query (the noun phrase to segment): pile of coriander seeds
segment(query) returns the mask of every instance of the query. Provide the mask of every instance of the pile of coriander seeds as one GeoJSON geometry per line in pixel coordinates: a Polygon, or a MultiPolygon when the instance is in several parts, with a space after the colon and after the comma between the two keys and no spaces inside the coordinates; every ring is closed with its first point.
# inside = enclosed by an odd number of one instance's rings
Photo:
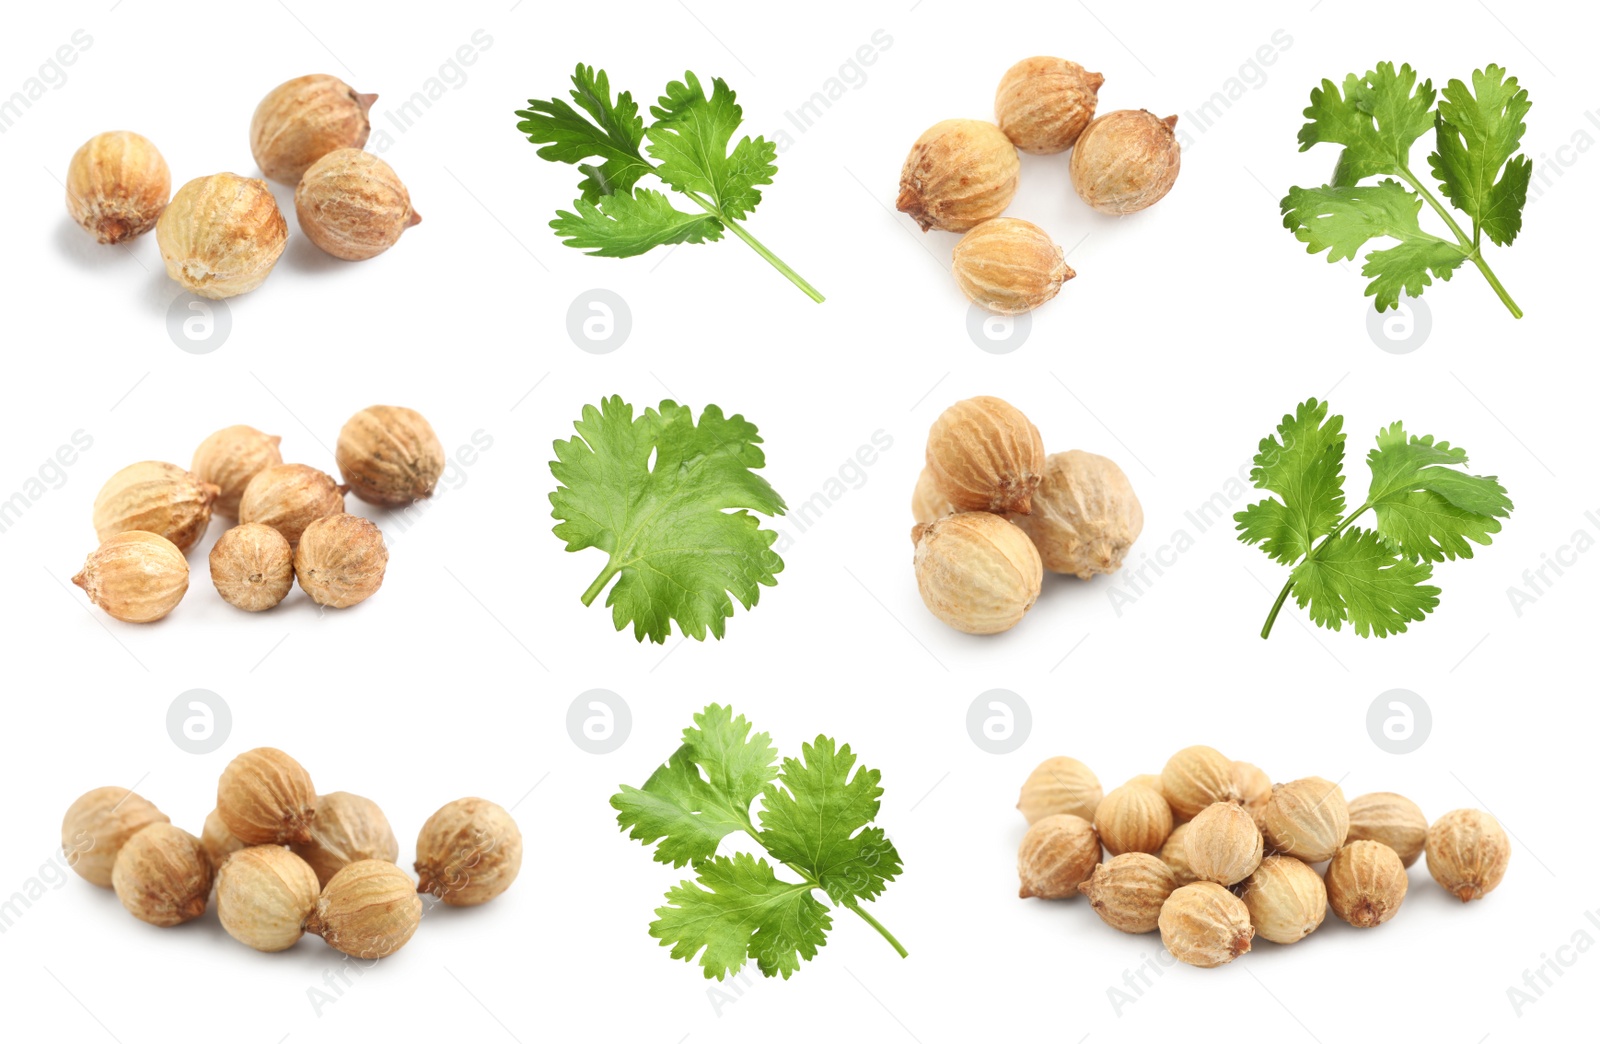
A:
{"type": "Polygon", "coordinates": [[[69,808],[62,822],[62,850],[68,864],[89,883],[113,889],[124,907],[142,922],[170,928],[202,917],[215,887],[217,918],[231,937],[260,952],[286,951],[309,932],[349,956],[371,959],[389,956],[410,941],[423,915],[422,893],[454,907],[480,906],[507,890],[520,871],[523,838],[508,811],[484,798],[466,797],[444,805],[424,822],[416,843],[415,880],[396,864],[399,843],[377,803],[345,791],[318,795],[305,768],[280,749],[262,747],[235,756],[218,780],[216,803],[198,838],[176,826],[148,800],[122,787],[101,787],[83,794],[69,808]]]}
{"type": "Polygon", "coordinates": [[[1018,805],[1029,824],[1018,853],[1021,898],[1070,899],[1082,893],[1105,923],[1128,934],[1158,932],[1175,959],[1197,967],[1217,967],[1249,951],[1256,936],[1282,945],[1300,941],[1320,927],[1328,910],[1356,928],[1373,928],[1396,916],[1408,891],[1407,868],[1425,854],[1433,880],[1464,902],[1485,897],[1504,878],[1510,851],[1508,836],[1491,816],[1474,809],[1453,810],[1429,824],[1419,806],[1397,793],[1372,793],[1347,802],[1338,784],[1314,776],[1274,785],[1262,770],[1199,745],[1175,753],[1159,775],[1141,775],[1105,794],[1091,769],[1071,757],[1051,757],[1038,766],[1023,785],[1018,805]]]}
{"type": "Polygon", "coordinates": [[[345,493],[352,492],[366,503],[387,508],[404,507],[431,495],[446,466],[443,447],[428,421],[413,409],[379,405],[360,410],[341,428],[334,456],[344,483],[309,465],[282,462],[278,439],[247,425],[233,425],[209,435],[195,451],[190,469],[159,461],[137,462],[111,475],[94,500],[93,521],[100,544],[73,579],[95,605],[123,622],[146,623],[165,618],[188,591],[189,569],[185,553],[202,539],[214,513],[239,523],[223,532],[209,554],[210,579],[223,600],[240,609],[254,613],[278,606],[296,582],[316,604],[330,608],[347,608],[366,600],[382,586],[389,555],[380,529],[369,519],[346,512],[345,493]]]}

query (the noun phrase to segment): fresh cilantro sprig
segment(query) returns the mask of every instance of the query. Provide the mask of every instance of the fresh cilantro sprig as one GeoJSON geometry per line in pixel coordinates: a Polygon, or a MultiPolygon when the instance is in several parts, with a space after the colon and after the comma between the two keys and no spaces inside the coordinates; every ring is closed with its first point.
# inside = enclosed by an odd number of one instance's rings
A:
{"type": "Polygon", "coordinates": [[[743,116],[734,91],[720,78],[713,79],[709,96],[693,71],[671,83],[649,112],[653,120],[647,127],[629,91],[613,97],[606,72],[579,63],[572,77],[571,104],[560,98],[530,100],[516,128],[541,147],[539,157],[578,166],[581,195],[570,211],[561,210],[550,224],[568,245],[598,256],[629,257],[669,244],[712,242],[721,239],[724,229],[731,231],[815,301],[823,302],[823,295],[741,226],[762,198],[756,186],[771,184],[776,171],[776,145],[762,137],[744,137],[729,147],[743,116]],[[678,211],[661,191],[636,186],[647,174],[694,203],[703,213],[678,211]]]}
{"type": "Polygon", "coordinates": [[[792,975],[824,945],[832,920],[830,908],[846,907],[873,927],[905,958],[907,949],[860,904],[877,899],[902,870],[899,854],[881,827],[870,826],[880,808],[879,771],[856,767],[856,754],[825,735],[802,747],[802,757],[779,760],[768,733],[751,733],[751,722],[714,703],[695,716],[678,750],[639,788],[624,785],[610,800],[620,826],[631,838],[655,847],[654,860],[679,868],[692,864],[696,877],[670,889],[648,932],[677,959],[699,962],[707,979],[735,974],[750,959],[766,977],[792,975]],[[739,831],[755,841],[773,861],[750,854],[717,855],[722,839],[739,831]],[[798,881],[780,879],[777,868],[788,869],[798,881]],[[760,798],[760,813],[753,818],[750,807],[760,798]]]}
{"type": "Polygon", "coordinates": [[[1373,476],[1362,506],[1346,514],[1343,484],[1344,435],[1341,415],[1328,416],[1328,404],[1312,398],[1277,425],[1277,435],[1261,439],[1251,475],[1253,485],[1277,494],[1234,514],[1241,541],[1260,546],[1269,557],[1293,568],[1260,633],[1266,638],[1291,591],[1316,624],[1337,631],[1347,621],[1360,636],[1399,634],[1437,608],[1440,589],[1427,584],[1435,562],[1473,557],[1473,544],[1489,545],[1514,506],[1494,476],[1474,476],[1457,469],[1467,463],[1466,450],[1427,436],[1408,436],[1399,421],[1381,430],[1366,460],[1373,476]],[[1369,509],[1375,513],[1375,527],[1367,530],[1351,525],[1369,509]]]}
{"type": "Polygon", "coordinates": [[[757,428],[738,414],[727,418],[716,405],[706,407],[697,424],[690,409],[668,399],[635,417],[633,407],[615,395],[583,410],[574,439],[555,441],[551,472],[561,485],[550,496],[554,517],[561,521],[553,530],[571,552],[594,546],[608,553],[609,562],[581,597],[587,607],[614,577],[618,577],[606,600],[618,631],[633,622],[635,639],[664,643],[675,619],[684,635],[703,641],[708,630],[719,640],[733,611],[730,593],[748,610],[758,602],[760,586],[774,586],[784,561],[772,549],[778,533],[761,527],[751,511],[773,516],[784,514],[786,503],[765,479],[754,473],[766,464],[757,428]]]}
{"type": "Polygon", "coordinates": [[[1470,86],[1454,78],[1438,93],[1409,66],[1383,62],[1363,76],[1347,75],[1341,88],[1328,79],[1312,91],[1299,137],[1301,152],[1321,142],[1343,146],[1331,183],[1315,188],[1293,187],[1280,203],[1284,224],[1312,253],[1328,250],[1330,263],[1352,259],[1370,239],[1389,238],[1397,245],[1367,253],[1362,274],[1371,279],[1366,291],[1379,311],[1398,307],[1400,294],[1419,297],[1434,277],[1447,281],[1464,262],[1474,263],[1515,318],[1523,314],[1482,256],[1482,238],[1509,247],[1520,231],[1532,167],[1531,159],[1518,151],[1531,104],[1526,91],[1497,64],[1473,72],[1470,86]],[[1445,197],[1471,221],[1471,236],[1410,167],[1412,144],[1432,129],[1436,147],[1427,162],[1445,197]],[[1452,238],[1439,237],[1422,229],[1419,216],[1424,202],[1441,217],[1452,238]]]}

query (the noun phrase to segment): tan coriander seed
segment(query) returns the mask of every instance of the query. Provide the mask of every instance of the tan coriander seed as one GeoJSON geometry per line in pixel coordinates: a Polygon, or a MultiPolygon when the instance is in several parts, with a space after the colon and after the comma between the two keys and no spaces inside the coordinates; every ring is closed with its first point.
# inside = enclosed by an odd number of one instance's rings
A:
{"type": "Polygon", "coordinates": [[[1350,825],[1347,841],[1371,840],[1380,842],[1395,850],[1406,867],[1413,865],[1423,852],[1428,830],[1428,823],[1421,809],[1413,802],[1399,794],[1380,792],[1361,796],[1349,802],[1350,825]]]}
{"type": "Polygon", "coordinates": [[[1189,862],[1187,850],[1187,835],[1192,823],[1183,823],[1175,826],[1172,832],[1162,846],[1157,855],[1172,868],[1180,885],[1190,883],[1198,879],[1189,862]]]}
{"type": "Polygon", "coordinates": [[[1090,876],[1101,857],[1101,843],[1094,826],[1080,816],[1062,814],[1044,817],[1032,824],[1025,833],[1018,852],[1019,898],[1070,899],[1077,894],[1078,886],[1090,876]]]}
{"type": "Polygon", "coordinates": [[[417,838],[415,868],[419,876],[417,892],[432,894],[447,905],[461,907],[481,905],[502,894],[514,882],[520,870],[523,849],[521,833],[509,813],[499,805],[481,798],[467,797],[446,804],[427,819],[417,838]]]}
{"type": "Polygon", "coordinates": [[[348,955],[369,960],[390,956],[410,941],[420,921],[422,904],[410,876],[393,863],[380,860],[362,860],[345,866],[332,877],[322,891],[304,925],[306,931],[319,936],[332,947],[348,955]]]}
{"type": "Polygon", "coordinates": [[[1192,818],[1215,802],[1238,802],[1241,797],[1234,782],[1233,762],[1214,749],[1206,746],[1191,746],[1176,753],[1168,761],[1162,771],[1163,791],[1175,814],[1185,820],[1192,818]]]}
{"type": "Polygon", "coordinates": [[[1000,516],[983,512],[961,512],[913,528],[914,566],[920,595],[927,608],[944,623],[965,633],[984,635],[1004,632],[1019,623],[1038,598],[1044,573],[1037,551],[1024,532],[1000,516]]]}
{"type": "Polygon", "coordinates": [[[1493,817],[1476,809],[1464,809],[1445,813],[1429,829],[1426,842],[1427,867],[1434,880],[1463,902],[1480,899],[1495,889],[1504,877],[1509,859],[1510,843],[1505,832],[1493,817]]]}
{"type": "Polygon", "coordinates": [[[362,410],[350,418],[340,431],[335,453],[337,466],[350,491],[368,503],[393,507],[404,506],[431,495],[446,465],[443,446],[427,420],[417,411],[403,407],[377,405],[362,410]]]}
{"type": "Polygon", "coordinates": [[[259,523],[245,523],[229,529],[219,538],[209,555],[210,574],[214,585],[224,600],[235,607],[252,612],[274,608],[286,596],[293,583],[293,557],[287,541],[277,530],[259,523]]]}
{"type": "Polygon", "coordinates": [[[1197,878],[1227,886],[1235,884],[1251,875],[1259,865],[1263,856],[1263,839],[1250,813],[1240,805],[1230,802],[1217,802],[1202,810],[1188,825],[1189,829],[1186,833],[1185,850],[1189,866],[1197,878]]]}
{"type": "Polygon", "coordinates": [[[1091,822],[1103,794],[1099,781],[1087,766],[1073,758],[1057,756],[1047,759],[1036,767],[1023,784],[1017,805],[1029,825],[1048,815],[1071,814],[1091,822]]]}
{"type": "Polygon", "coordinates": [[[298,222],[309,239],[326,253],[344,260],[358,261],[372,258],[392,247],[407,229],[420,223],[421,217],[412,209],[409,193],[391,167],[378,157],[353,147],[329,151],[306,170],[297,186],[294,199],[298,222]]]}
{"type": "Polygon", "coordinates": [[[103,244],[118,244],[141,234],[154,227],[170,196],[171,182],[168,166],[154,144],[141,135],[127,130],[100,133],[81,146],[70,159],[66,181],[66,203],[71,218],[103,244]]]}
{"type": "Polygon", "coordinates": [[[1028,513],[1047,466],[1041,434],[1019,409],[994,396],[980,396],[960,401],[942,412],[930,429],[926,449],[926,462],[940,490],[958,511],[975,511],[1028,513]]]}
{"type": "Polygon", "coordinates": [[[198,839],[168,822],[158,822],[147,826],[131,837],[122,847],[115,860],[112,877],[113,887],[124,908],[141,920],[160,927],[171,927],[199,917],[206,909],[213,881],[211,864],[198,839]]]}
{"type": "Polygon", "coordinates": [[[104,541],[120,533],[136,530],[158,534],[170,541],[181,551],[186,551],[196,544],[206,531],[219,490],[216,485],[199,479],[178,466],[158,461],[146,461],[127,466],[111,476],[98,493],[93,504],[93,521],[98,540],[104,541]]]}
{"type": "Polygon", "coordinates": [[[1174,870],[1158,857],[1144,853],[1132,852],[1116,856],[1095,868],[1089,879],[1078,886],[1095,911],[1106,924],[1122,932],[1140,934],[1157,930],[1162,906],[1180,884],[1174,870]]]}
{"type": "Polygon", "coordinates": [[[1123,785],[1106,794],[1097,808],[1094,824],[1106,848],[1113,856],[1135,851],[1154,854],[1160,851],[1173,829],[1172,812],[1166,800],[1155,790],[1140,785],[1123,785]]]}
{"type": "Polygon", "coordinates": [[[1249,950],[1255,932],[1244,903],[1225,888],[1213,882],[1200,881],[1175,889],[1160,911],[1158,924],[1163,942],[1174,957],[1187,964],[1208,968],[1228,963],[1249,950]]]}
{"type": "Polygon", "coordinates": [[[930,468],[925,465],[920,473],[914,489],[912,504],[913,519],[915,523],[931,523],[955,511],[949,500],[940,490],[930,468]]]}
{"type": "Polygon", "coordinates": [[[344,512],[344,488],[323,472],[302,464],[281,464],[261,470],[245,487],[240,501],[239,518],[241,522],[259,522],[278,530],[293,548],[297,545],[305,528],[318,519],[344,512]]]}
{"type": "Polygon", "coordinates": [[[317,904],[320,892],[317,877],[305,862],[287,849],[274,845],[244,847],[225,861],[217,876],[217,909],[220,922],[230,936],[259,952],[278,952],[292,947],[304,933],[303,924],[317,904]]]}
{"type": "Polygon", "coordinates": [[[399,857],[398,842],[386,818],[377,804],[369,799],[345,791],[319,795],[316,816],[311,826],[311,841],[290,846],[314,871],[320,886],[325,887],[335,874],[349,864],[370,859],[396,862],[399,857]]]}
{"type": "Polygon", "coordinates": [[[1239,891],[1258,936],[1279,944],[1293,944],[1313,932],[1324,920],[1328,903],[1327,892],[1322,878],[1311,866],[1292,856],[1268,855],[1239,891]]]}
{"type": "Polygon", "coordinates": [[[361,149],[370,134],[369,111],[378,95],[361,94],[336,77],[320,73],[292,78],[276,87],[263,98],[253,114],[250,129],[251,154],[266,177],[287,185],[296,185],[315,162],[336,149],[361,149]]]}
{"type": "Polygon", "coordinates": [[[82,878],[99,887],[111,887],[113,869],[117,855],[128,839],[152,823],[168,823],[168,817],[143,797],[123,787],[107,786],[89,791],[75,800],[64,815],[61,830],[62,850],[67,863],[82,878]]]}
{"type": "Polygon", "coordinates": [[[223,299],[253,291],[265,281],[283,252],[288,236],[287,225],[266,182],[225,172],[192,180],[181,187],[162,214],[155,233],[168,275],[187,291],[208,299],[223,299]]]}
{"type": "Polygon", "coordinates": [[[347,608],[366,600],[382,586],[388,557],[381,530],[366,518],[340,513],[319,519],[307,526],[294,555],[294,570],[300,586],[317,604],[334,608],[347,608]]]}
{"type": "Polygon", "coordinates": [[[1041,227],[1020,219],[1000,217],[984,221],[967,232],[953,248],[951,269],[960,290],[968,300],[997,315],[1018,315],[1032,310],[1051,300],[1076,273],[1066,264],[1062,250],[1041,227]]]}
{"type": "Polygon", "coordinates": [[[200,839],[202,846],[206,852],[214,871],[219,870],[232,854],[243,849],[247,846],[230,832],[215,807],[205,818],[200,839]]]}
{"type": "Polygon", "coordinates": [[[280,750],[262,746],[238,755],[226,767],[218,783],[217,811],[230,832],[248,845],[302,843],[311,841],[311,827],[316,814],[316,793],[308,773],[298,762],[280,750]]]}
{"type": "Polygon", "coordinates": [[[1082,65],[1060,58],[1040,56],[1022,60],[1010,68],[1001,79],[995,98],[996,120],[1001,129],[1017,148],[1031,154],[1058,154],[1072,147],[1093,118],[1097,103],[1097,93],[1104,81],[1102,74],[1089,72],[1082,65]]]}
{"type": "Polygon", "coordinates": [[[118,620],[134,623],[149,623],[165,617],[181,601],[188,588],[188,564],[182,553],[172,542],[157,534],[131,530],[112,536],[88,556],[81,571],[73,577],[73,583],[84,590],[90,601],[118,620]]]}
{"type": "Polygon", "coordinates": [[[1331,860],[1324,876],[1329,905],[1339,918],[1358,928],[1374,927],[1392,918],[1404,900],[1408,885],[1407,875],[1399,857],[1391,847],[1376,841],[1365,840],[1347,843],[1331,860]]]}
{"type": "Polygon", "coordinates": [[[262,470],[282,463],[279,447],[280,437],[267,435],[248,425],[234,425],[215,432],[204,440],[195,451],[190,471],[198,481],[215,485],[219,490],[213,510],[229,519],[237,519],[240,499],[248,482],[262,470]]]}
{"type": "Polygon", "coordinates": [[[1153,205],[1171,190],[1179,174],[1181,151],[1174,129],[1178,117],[1159,118],[1144,110],[1122,110],[1102,115],[1089,124],[1077,141],[1068,169],[1074,190],[1092,209],[1113,216],[1128,215],[1153,205]]]}
{"type": "Polygon", "coordinates": [[[1012,516],[1012,520],[1028,534],[1040,552],[1046,570],[1087,580],[1096,574],[1110,574],[1121,568],[1126,554],[1143,529],[1143,510],[1124,472],[1110,459],[1083,451],[1076,450],[1049,455],[1029,514],[1012,516]]]}
{"type": "Polygon", "coordinates": [[[999,216],[1010,203],[1017,189],[1020,163],[1016,148],[995,124],[973,119],[953,119],[940,122],[923,133],[914,144],[902,168],[897,209],[913,218],[924,232],[933,229],[963,233],[986,220],[999,216]]]}
{"type": "Polygon", "coordinates": [[[1308,777],[1289,783],[1276,786],[1260,814],[1261,829],[1269,846],[1276,852],[1294,856],[1311,864],[1329,859],[1345,844],[1349,826],[1349,812],[1342,791],[1337,785],[1319,777],[1308,777]]]}

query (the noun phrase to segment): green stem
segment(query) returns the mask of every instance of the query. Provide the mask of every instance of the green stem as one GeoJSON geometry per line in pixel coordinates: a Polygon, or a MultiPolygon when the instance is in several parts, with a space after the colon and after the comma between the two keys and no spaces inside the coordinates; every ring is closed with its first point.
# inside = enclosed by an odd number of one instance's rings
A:
{"type": "Polygon", "coordinates": [[[1504,304],[1515,318],[1523,318],[1523,312],[1510,296],[1482,256],[1475,230],[1474,238],[1469,238],[1449,211],[1407,167],[1399,167],[1399,175],[1407,181],[1444,221],[1456,238],[1463,253],[1473,262],[1504,304]]]}
{"type": "Polygon", "coordinates": [[[582,602],[586,607],[591,605],[593,601],[614,575],[618,572],[620,567],[612,560],[588,587],[582,596],[582,602]]]}
{"type": "Polygon", "coordinates": [[[894,935],[869,913],[854,903],[846,903],[847,907],[852,910],[874,928],[896,951],[903,959],[910,955],[905,947],[896,939],[894,935]]]}
{"type": "MultiPolygon", "coordinates": [[[[1357,518],[1372,506],[1369,501],[1344,518],[1339,525],[1309,552],[1302,562],[1314,559],[1357,518]]],[[[1278,595],[1259,635],[1264,640],[1268,638],[1275,622],[1294,585],[1292,571],[1291,576],[1278,595]]]]}
{"type": "Polygon", "coordinates": [[[818,304],[826,300],[820,292],[768,248],[749,233],[737,222],[723,214],[715,204],[697,193],[687,191],[683,193],[717,219],[818,304]]]}

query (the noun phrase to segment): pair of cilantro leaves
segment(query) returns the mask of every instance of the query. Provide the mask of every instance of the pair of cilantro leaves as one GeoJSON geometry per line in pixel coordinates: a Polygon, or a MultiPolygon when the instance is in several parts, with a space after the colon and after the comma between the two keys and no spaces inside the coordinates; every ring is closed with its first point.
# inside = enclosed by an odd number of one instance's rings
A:
{"type": "Polygon", "coordinates": [[[750,959],[766,977],[792,975],[824,945],[833,917],[816,893],[864,918],[904,957],[906,950],[859,904],[878,898],[902,869],[899,854],[881,827],[870,826],[880,808],[879,771],[856,767],[856,754],[825,735],[802,747],[802,757],[779,760],[768,733],[751,733],[751,722],[714,703],[694,717],[695,725],[684,730],[682,746],[639,788],[624,786],[611,799],[620,826],[634,839],[655,847],[654,860],[679,868],[691,864],[697,876],[670,889],[648,932],[677,959],[699,962],[707,979],[735,974],[750,959]],[[743,831],[774,861],[746,853],[717,855],[724,837],[743,831]],[[780,879],[777,864],[789,869],[799,881],[780,879]],[[759,796],[762,808],[754,819],[750,809],[759,796]]]}
{"type": "Polygon", "coordinates": [[[1468,463],[1465,449],[1427,436],[1408,436],[1399,421],[1381,430],[1366,460],[1373,476],[1364,502],[1355,511],[1345,514],[1343,416],[1328,416],[1328,404],[1312,398],[1277,425],[1277,435],[1261,439],[1251,475],[1253,485],[1277,494],[1234,515],[1241,542],[1259,546],[1273,560],[1294,567],[1262,631],[1266,638],[1290,590],[1317,625],[1337,631],[1346,622],[1361,636],[1399,634],[1437,608],[1440,589],[1428,584],[1434,562],[1473,557],[1473,544],[1488,545],[1514,506],[1495,476],[1476,476],[1457,469],[1468,463]],[[1375,513],[1375,528],[1365,530],[1351,524],[1369,509],[1375,513]]]}
{"type": "Polygon", "coordinates": [[[1321,142],[1343,146],[1331,183],[1315,188],[1292,187],[1280,203],[1284,225],[1313,253],[1329,251],[1329,261],[1352,260],[1367,241],[1385,236],[1398,244],[1368,253],[1361,273],[1372,280],[1365,291],[1379,311],[1398,307],[1401,293],[1417,298],[1435,277],[1446,281],[1466,262],[1476,265],[1514,317],[1523,314],[1481,256],[1482,238],[1509,247],[1520,232],[1533,163],[1518,151],[1531,104],[1526,90],[1502,68],[1492,64],[1472,74],[1470,86],[1454,78],[1438,93],[1409,66],[1383,62],[1363,76],[1347,75],[1342,88],[1326,78],[1312,93],[1307,122],[1298,134],[1301,152],[1321,142]],[[1450,203],[1470,219],[1470,236],[1409,166],[1412,144],[1431,129],[1436,148],[1428,158],[1431,173],[1450,203]],[[1425,201],[1451,231],[1448,239],[1424,231],[1418,216],[1425,201]]]}
{"type": "Polygon", "coordinates": [[[731,142],[744,117],[733,90],[720,78],[713,79],[710,95],[693,72],[669,84],[649,113],[654,122],[647,126],[630,92],[612,95],[607,73],[579,63],[572,77],[571,101],[530,99],[517,127],[531,142],[544,145],[537,153],[542,159],[576,165],[582,176],[572,211],[559,211],[550,225],[567,244],[596,256],[627,257],[642,254],[658,246],[718,241],[726,230],[734,233],[815,301],[824,297],[741,226],[762,199],[758,186],[771,184],[776,171],[776,145],[760,136],[731,142]],[[637,184],[650,175],[694,203],[698,211],[680,212],[663,192],[637,184]]]}

